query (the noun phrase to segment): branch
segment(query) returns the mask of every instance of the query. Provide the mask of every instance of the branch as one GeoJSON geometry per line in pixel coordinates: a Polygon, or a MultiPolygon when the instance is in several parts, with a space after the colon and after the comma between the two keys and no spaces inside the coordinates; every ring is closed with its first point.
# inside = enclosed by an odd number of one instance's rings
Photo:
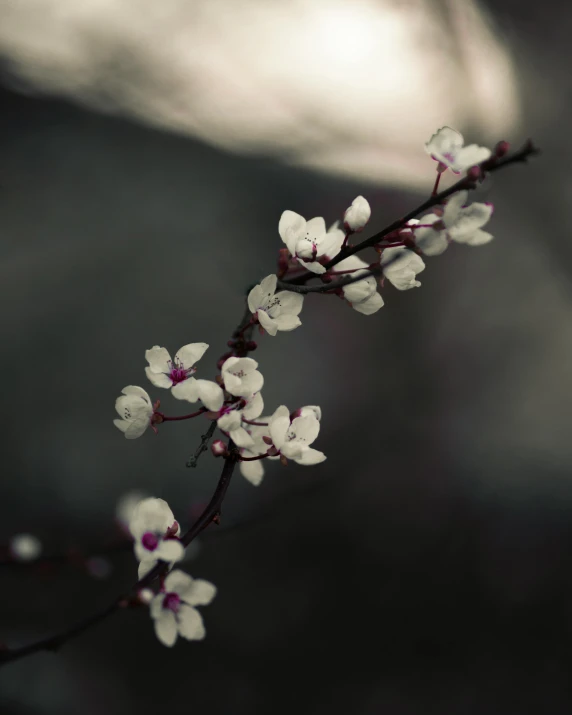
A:
{"type": "MultiPolygon", "coordinates": [[[[45,638],[23,647],[11,649],[0,650],[0,667],[6,664],[40,651],[56,651],[63,645],[109,617],[117,611],[136,602],[138,592],[149,585],[156,579],[166,574],[169,569],[169,564],[161,561],[144,577],[135,583],[128,594],[120,596],[104,609],[53,636],[45,638]]],[[[212,498],[201,514],[190,528],[181,538],[181,542],[186,547],[205,529],[213,522],[217,523],[220,515],[221,506],[230,482],[237,460],[237,452],[233,443],[230,439],[227,446],[230,454],[226,459],[216,488],[212,498]]]]}
{"type": "Polygon", "coordinates": [[[217,424],[216,420],[213,420],[206,433],[202,435],[201,442],[199,446],[192,457],[186,462],[186,466],[194,468],[197,466],[198,459],[203,452],[207,451],[209,442],[213,435],[216,428],[217,424]]]}
{"type": "Polygon", "coordinates": [[[370,276],[378,276],[381,272],[381,267],[379,266],[370,267],[367,271],[354,276],[346,276],[336,281],[320,285],[309,286],[292,284],[284,281],[278,281],[277,286],[279,289],[301,294],[316,293],[326,293],[334,291],[356,282],[363,280],[370,276]]]}
{"type": "MultiPolygon", "coordinates": [[[[378,243],[389,234],[403,227],[409,221],[428,209],[441,203],[451,195],[461,190],[474,190],[477,186],[477,179],[467,175],[448,188],[430,197],[416,208],[403,217],[395,221],[379,232],[367,239],[353,246],[345,246],[337,256],[324,265],[327,270],[331,268],[344,259],[378,243]]],[[[519,150],[500,158],[494,155],[479,165],[483,177],[487,172],[491,173],[514,163],[526,162],[529,157],[537,155],[541,152],[529,138],[519,150]]],[[[316,275],[309,271],[304,274],[296,277],[289,281],[281,281],[282,288],[294,292],[299,292],[293,286],[303,284],[316,275]]],[[[325,292],[322,290],[310,292],[325,292]]]]}

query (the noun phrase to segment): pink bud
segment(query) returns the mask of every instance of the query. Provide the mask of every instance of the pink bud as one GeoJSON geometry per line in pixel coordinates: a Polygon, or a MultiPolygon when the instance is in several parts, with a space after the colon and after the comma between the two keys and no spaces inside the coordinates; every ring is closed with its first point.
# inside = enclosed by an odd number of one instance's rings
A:
{"type": "Polygon", "coordinates": [[[253,351],[257,349],[258,345],[255,341],[251,340],[246,343],[246,350],[251,351],[253,351]]]}
{"type": "Polygon", "coordinates": [[[475,181],[479,179],[481,175],[481,170],[479,166],[475,165],[475,166],[470,167],[468,171],[467,172],[467,178],[471,180],[475,180],[475,181]]]}
{"type": "Polygon", "coordinates": [[[506,141],[502,141],[498,142],[495,148],[495,156],[499,158],[505,156],[508,152],[510,148],[510,144],[506,141]]]}
{"type": "Polygon", "coordinates": [[[222,440],[217,440],[211,444],[211,449],[212,453],[215,457],[226,456],[228,453],[227,448],[225,444],[222,440]]]}

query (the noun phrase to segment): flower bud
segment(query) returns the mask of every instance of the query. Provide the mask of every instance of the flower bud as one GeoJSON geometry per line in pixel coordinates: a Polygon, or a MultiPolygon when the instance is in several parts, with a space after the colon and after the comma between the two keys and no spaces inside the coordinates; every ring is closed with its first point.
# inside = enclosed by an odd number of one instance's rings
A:
{"type": "Polygon", "coordinates": [[[258,345],[255,341],[251,340],[246,343],[246,347],[245,345],[247,351],[253,351],[257,349],[258,345]]]}
{"type": "Polygon", "coordinates": [[[351,232],[361,232],[371,217],[371,209],[367,200],[362,196],[358,196],[352,203],[352,205],[344,212],[344,227],[351,232]]]}
{"type": "Polygon", "coordinates": [[[495,156],[498,158],[505,156],[508,152],[510,148],[510,144],[506,141],[503,140],[498,142],[495,148],[495,156]]]}
{"type": "Polygon", "coordinates": [[[228,454],[227,448],[224,442],[220,439],[212,442],[211,448],[212,454],[216,457],[227,456],[228,454]]]}
{"type": "Polygon", "coordinates": [[[474,181],[478,180],[481,176],[481,170],[479,166],[475,165],[475,166],[470,167],[467,172],[467,178],[474,181]]]}
{"type": "Polygon", "coordinates": [[[145,588],[137,592],[137,597],[140,603],[147,605],[153,600],[155,594],[151,589],[145,588]]]}

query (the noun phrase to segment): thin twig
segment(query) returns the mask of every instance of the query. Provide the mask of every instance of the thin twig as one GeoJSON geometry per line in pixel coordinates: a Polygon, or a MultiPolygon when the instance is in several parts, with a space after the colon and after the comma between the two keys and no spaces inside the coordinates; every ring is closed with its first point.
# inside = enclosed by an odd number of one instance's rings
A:
{"type": "Polygon", "coordinates": [[[200,455],[204,452],[208,450],[208,444],[213,435],[216,428],[217,424],[216,420],[213,420],[206,433],[201,436],[201,442],[199,446],[192,457],[190,457],[186,464],[187,467],[196,468],[200,455]]]}

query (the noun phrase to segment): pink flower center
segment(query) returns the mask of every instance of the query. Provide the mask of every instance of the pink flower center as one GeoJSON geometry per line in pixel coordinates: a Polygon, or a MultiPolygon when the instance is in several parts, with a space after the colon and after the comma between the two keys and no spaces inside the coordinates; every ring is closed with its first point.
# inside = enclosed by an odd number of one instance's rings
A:
{"type": "Polygon", "coordinates": [[[177,593],[171,592],[165,595],[164,599],[162,604],[164,609],[168,609],[176,613],[178,612],[180,605],[180,597],[177,593]]]}
{"type": "Polygon", "coordinates": [[[141,541],[144,548],[150,551],[154,551],[157,547],[159,542],[157,537],[152,531],[144,533],[141,541]]]}
{"type": "Polygon", "coordinates": [[[196,368],[192,367],[185,370],[183,363],[177,360],[175,363],[169,360],[169,376],[172,381],[174,385],[185,381],[188,377],[196,372],[196,368]]]}

